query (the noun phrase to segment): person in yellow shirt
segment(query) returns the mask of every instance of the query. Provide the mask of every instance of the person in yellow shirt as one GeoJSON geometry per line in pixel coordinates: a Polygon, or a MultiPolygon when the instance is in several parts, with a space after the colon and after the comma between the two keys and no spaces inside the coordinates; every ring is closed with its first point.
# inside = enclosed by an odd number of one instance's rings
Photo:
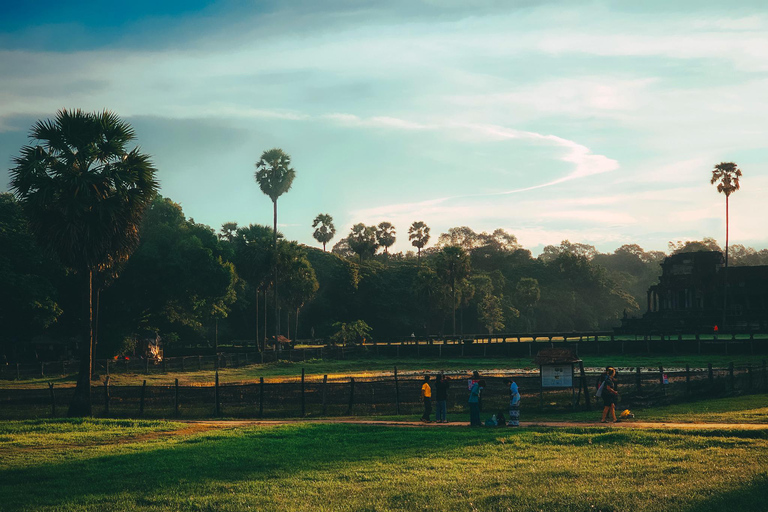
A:
{"type": "Polygon", "coordinates": [[[424,375],[424,382],[421,389],[421,395],[424,402],[424,412],[420,420],[425,423],[431,423],[430,416],[432,411],[431,400],[432,394],[431,387],[429,383],[430,379],[430,375],[424,375]]]}

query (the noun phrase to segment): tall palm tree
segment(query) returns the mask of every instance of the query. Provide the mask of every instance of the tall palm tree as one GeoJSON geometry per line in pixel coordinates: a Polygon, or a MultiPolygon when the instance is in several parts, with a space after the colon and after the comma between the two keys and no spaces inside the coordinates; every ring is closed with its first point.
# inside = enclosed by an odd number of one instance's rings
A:
{"type": "Polygon", "coordinates": [[[277,254],[277,201],[279,197],[290,190],[295,176],[295,171],[290,166],[290,156],[281,149],[275,148],[264,151],[256,165],[255,179],[263,193],[271,198],[273,205],[273,252],[274,256],[273,261],[273,290],[275,314],[275,342],[278,346],[279,324],[278,283],[277,254]]]}
{"type": "Polygon", "coordinates": [[[327,214],[319,214],[314,220],[312,226],[315,230],[313,236],[317,241],[323,244],[323,251],[326,252],[326,244],[332,240],[335,235],[336,231],[331,215],[327,214]]]}
{"type": "Polygon", "coordinates": [[[727,294],[728,261],[729,247],[729,196],[734,192],[740,189],[740,178],[743,174],[734,162],[722,162],[716,165],[712,171],[711,184],[717,183],[717,191],[726,195],[726,234],[725,257],[724,289],[723,298],[723,317],[722,322],[724,327],[726,322],[727,294]]]}
{"type": "Polygon", "coordinates": [[[384,247],[384,253],[388,255],[388,248],[394,244],[396,240],[396,234],[395,227],[391,223],[387,222],[381,222],[378,226],[376,232],[376,236],[378,245],[384,247]]]}
{"type": "Polygon", "coordinates": [[[84,328],[86,342],[82,344],[79,376],[68,414],[72,416],[91,415],[90,384],[94,334],[93,302],[94,298],[94,272],[115,268],[129,257],[138,244],[140,221],[157,191],[156,170],[148,157],[136,148],[129,151],[126,145],[135,138],[133,128],[111,112],[87,113],[77,110],[60,110],[53,120],[38,121],[30,131],[31,144],[21,148],[19,157],[14,158],[15,167],[11,169],[11,186],[23,205],[31,228],[40,244],[58,256],[62,263],[82,275],[87,324],[84,328]]]}
{"type": "Polygon", "coordinates": [[[409,240],[411,240],[412,245],[417,248],[418,252],[417,258],[420,264],[420,253],[422,248],[428,243],[430,236],[430,229],[423,221],[417,221],[413,223],[409,229],[409,240]]]}

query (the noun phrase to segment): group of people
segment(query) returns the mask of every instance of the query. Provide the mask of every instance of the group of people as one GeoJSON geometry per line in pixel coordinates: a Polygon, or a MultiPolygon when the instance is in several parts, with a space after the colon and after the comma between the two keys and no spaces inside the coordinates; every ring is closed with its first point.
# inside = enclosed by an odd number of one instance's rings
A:
{"type": "MultiPolygon", "coordinates": [[[[476,370],[467,382],[469,394],[468,402],[471,426],[482,426],[480,418],[480,408],[481,394],[487,383],[480,378],[479,374],[476,370]]],[[[437,375],[435,381],[436,423],[447,423],[447,398],[450,379],[442,373],[437,375]]],[[[518,385],[511,379],[503,379],[508,390],[510,398],[509,411],[509,419],[505,425],[512,427],[519,426],[520,396],[518,385]]],[[[425,375],[421,390],[421,395],[424,405],[424,412],[421,418],[422,422],[431,423],[433,393],[429,375],[425,375]]],[[[499,411],[492,421],[495,426],[504,426],[504,417],[503,412],[499,411]]]]}
{"type": "MultiPolygon", "coordinates": [[[[616,369],[609,366],[598,378],[596,384],[596,396],[602,398],[604,406],[601,423],[620,421],[616,417],[615,409],[619,396],[616,383],[616,369]]],[[[479,374],[476,370],[467,382],[469,394],[468,402],[470,419],[470,426],[483,426],[480,417],[480,410],[481,394],[487,383],[480,378],[479,374]]],[[[436,376],[434,386],[436,405],[436,423],[447,423],[447,401],[450,378],[441,373],[436,376]]],[[[504,379],[504,383],[509,393],[509,416],[506,425],[512,427],[519,427],[520,405],[520,394],[518,386],[512,379],[504,379]]],[[[433,391],[430,383],[431,379],[430,375],[425,375],[421,390],[421,395],[424,405],[424,412],[421,418],[422,422],[431,423],[433,391]]],[[[487,424],[502,426],[505,420],[503,412],[499,411],[487,424]]]]}

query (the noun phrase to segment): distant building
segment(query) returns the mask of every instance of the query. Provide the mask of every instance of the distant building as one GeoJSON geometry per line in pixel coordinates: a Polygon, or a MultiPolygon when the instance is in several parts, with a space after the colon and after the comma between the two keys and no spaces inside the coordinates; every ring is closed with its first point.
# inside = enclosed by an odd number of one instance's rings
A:
{"type": "MultiPolygon", "coordinates": [[[[723,319],[723,300],[725,273],[723,254],[718,251],[683,253],[669,256],[661,263],[662,271],[658,284],[651,286],[647,293],[646,313],[640,318],[625,318],[620,329],[625,332],[673,332],[677,331],[696,332],[712,332],[715,326],[721,326],[723,319]]],[[[768,331],[768,266],[729,266],[727,272],[727,306],[725,328],[729,331],[768,331]]]]}

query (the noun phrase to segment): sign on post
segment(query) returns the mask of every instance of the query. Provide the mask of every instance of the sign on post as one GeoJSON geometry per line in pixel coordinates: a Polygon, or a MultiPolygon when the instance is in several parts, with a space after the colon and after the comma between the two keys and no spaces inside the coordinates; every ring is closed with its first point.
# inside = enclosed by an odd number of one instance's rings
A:
{"type": "Polygon", "coordinates": [[[541,384],[542,388],[568,388],[573,386],[573,364],[568,364],[566,365],[541,365],[541,384]]]}

